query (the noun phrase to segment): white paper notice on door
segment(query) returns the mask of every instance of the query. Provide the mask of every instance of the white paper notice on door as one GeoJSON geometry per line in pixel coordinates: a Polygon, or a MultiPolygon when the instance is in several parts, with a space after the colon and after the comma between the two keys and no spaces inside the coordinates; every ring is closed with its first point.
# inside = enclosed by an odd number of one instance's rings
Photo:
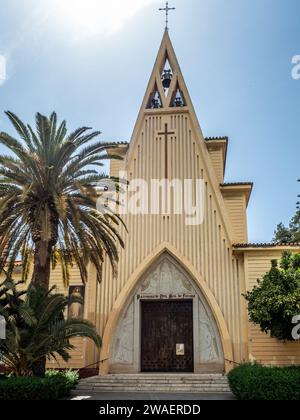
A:
{"type": "Polygon", "coordinates": [[[176,355],[179,356],[184,356],[185,354],[185,345],[183,344],[176,344],[176,355]]]}

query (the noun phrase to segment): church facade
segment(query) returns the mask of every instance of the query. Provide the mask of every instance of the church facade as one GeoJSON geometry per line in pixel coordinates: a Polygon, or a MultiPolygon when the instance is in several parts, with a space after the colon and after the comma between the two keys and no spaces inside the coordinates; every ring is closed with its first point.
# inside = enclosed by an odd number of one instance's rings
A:
{"type": "MultiPolygon", "coordinates": [[[[200,223],[187,223],[187,215],[169,211],[158,214],[126,214],[122,216],[128,231],[122,228],[121,234],[125,241],[125,248],[120,250],[118,275],[114,279],[109,263],[105,262],[100,283],[93,265],[89,266],[89,280],[84,289],[84,315],[95,324],[103,340],[100,352],[87,340],[75,340],[76,349],[68,366],[76,368],[99,368],[99,373],[178,372],[202,373],[227,372],[237,364],[251,360],[270,365],[283,365],[300,364],[300,342],[283,344],[262,333],[248,321],[246,302],[242,295],[256,284],[257,280],[269,270],[272,259],[279,259],[284,250],[300,252],[299,245],[248,244],[246,209],[254,186],[246,181],[227,185],[224,180],[227,152],[228,138],[204,138],[167,30],[163,38],[130,143],[119,143],[117,152],[124,160],[112,160],[110,171],[112,176],[119,176],[120,172],[126,173],[129,181],[142,180],[150,186],[152,180],[178,181],[201,180],[202,213],[200,223]]],[[[77,293],[82,286],[78,269],[73,268],[71,286],[77,293]]],[[[69,293],[63,288],[59,268],[52,273],[51,282],[58,285],[60,290],[69,293]]]]}

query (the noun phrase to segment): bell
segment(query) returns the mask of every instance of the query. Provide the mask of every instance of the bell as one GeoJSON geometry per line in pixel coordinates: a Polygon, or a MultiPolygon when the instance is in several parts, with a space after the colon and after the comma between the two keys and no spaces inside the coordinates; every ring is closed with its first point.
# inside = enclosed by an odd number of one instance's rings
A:
{"type": "Polygon", "coordinates": [[[182,98],[178,97],[176,97],[174,101],[174,107],[183,107],[183,102],[182,98]]]}
{"type": "Polygon", "coordinates": [[[170,70],[164,70],[163,74],[162,75],[162,83],[164,88],[167,89],[170,87],[172,79],[172,71],[170,70]]]}
{"type": "Polygon", "coordinates": [[[153,99],[152,102],[152,107],[153,109],[157,109],[160,108],[160,103],[158,99],[153,99]]]}

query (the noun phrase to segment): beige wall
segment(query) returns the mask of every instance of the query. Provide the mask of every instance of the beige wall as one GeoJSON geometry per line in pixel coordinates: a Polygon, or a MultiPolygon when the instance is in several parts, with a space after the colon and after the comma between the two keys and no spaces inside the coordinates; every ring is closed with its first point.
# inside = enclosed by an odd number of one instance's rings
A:
{"type": "MultiPolygon", "coordinates": [[[[98,300],[97,307],[101,309],[97,323],[99,331],[103,334],[108,320],[117,299],[130,277],[143,263],[150,254],[163,243],[170,244],[186,259],[205,282],[215,299],[225,320],[226,325],[232,340],[235,361],[240,362],[247,358],[245,339],[243,333],[241,296],[243,285],[243,278],[240,263],[233,255],[231,246],[232,240],[229,217],[221,194],[217,177],[210,165],[210,159],[201,134],[196,130],[194,120],[188,112],[179,112],[173,115],[161,111],[159,116],[149,110],[143,118],[128,160],[125,165],[130,179],[142,178],[147,181],[164,178],[164,141],[157,133],[162,131],[166,122],[175,135],[170,137],[169,146],[170,163],[169,174],[170,179],[203,179],[205,184],[205,222],[199,226],[186,226],[185,216],[134,216],[128,215],[123,218],[128,229],[128,234],[123,230],[122,235],[125,239],[125,250],[120,250],[119,276],[113,280],[109,264],[105,264],[102,283],[98,289],[98,300]]],[[[103,354],[103,358],[110,357],[103,354]]]]}
{"type": "Polygon", "coordinates": [[[210,146],[208,142],[208,145],[207,145],[211,161],[215,171],[218,182],[221,184],[224,182],[224,164],[223,151],[223,147],[221,146],[210,146]]]}
{"type": "Polygon", "coordinates": [[[246,204],[246,197],[243,192],[235,191],[229,192],[223,191],[222,193],[224,198],[225,204],[227,209],[233,226],[234,234],[234,243],[247,243],[248,239],[247,225],[246,204]]]}
{"type": "MultiPolygon", "coordinates": [[[[81,368],[86,366],[86,351],[87,347],[86,344],[88,341],[87,339],[79,338],[74,338],[71,342],[75,347],[75,349],[71,351],[72,358],[71,363],[72,368],[81,368]]],[[[55,292],[64,294],[68,294],[68,287],[64,286],[60,267],[59,266],[51,273],[51,286],[53,285],[57,286],[55,292]]],[[[75,265],[70,271],[70,286],[83,285],[80,277],[80,272],[75,265]]],[[[61,359],[57,359],[60,361],[57,363],[53,360],[48,363],[48,367],[51,368],[59,367],[62,368],[66,368],[69,366],[61,359]]],[[[90,298],[90,288],[86,286],[85,297],[85,318],[90,318],[88,312],[88,307],[87,303],[90,298]]]]}

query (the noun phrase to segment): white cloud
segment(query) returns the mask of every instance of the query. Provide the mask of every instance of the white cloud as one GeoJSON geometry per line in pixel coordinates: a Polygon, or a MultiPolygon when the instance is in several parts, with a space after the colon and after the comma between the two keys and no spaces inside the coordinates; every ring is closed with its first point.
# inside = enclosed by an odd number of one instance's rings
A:
{"type": "Polygon", "coordinates": [[[5,56],[1,55],[0,56],[0,86],[4,84],[7,78],[7,72],[6,67],[7,62],[5,56]]]}
{"type": "Polygon", "coordinates": [[[63,24],[66,30],[71,30],[76,38],[80,38],[97,34],[112,35],[119,31],[130,18],[137,14],[140,10],[144,9],[152,4],[162,4],[162,0],[116,0],[112,1],[104,0],[57,0],[55,10],[55,15],[63,24]]]}

